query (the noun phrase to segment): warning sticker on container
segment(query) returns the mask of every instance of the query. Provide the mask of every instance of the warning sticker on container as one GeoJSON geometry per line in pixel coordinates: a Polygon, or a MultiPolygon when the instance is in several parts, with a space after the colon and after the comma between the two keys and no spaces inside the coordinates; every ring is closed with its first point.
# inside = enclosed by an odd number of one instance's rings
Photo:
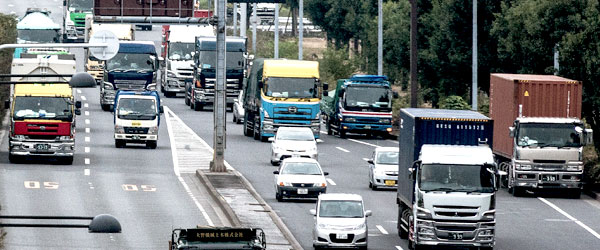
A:
{"type": "Polygon", "coordinates": [[[529,96],[529,92],[527,91],[525,91],[524,94],[525,97],[528,97],[529,96]]]}

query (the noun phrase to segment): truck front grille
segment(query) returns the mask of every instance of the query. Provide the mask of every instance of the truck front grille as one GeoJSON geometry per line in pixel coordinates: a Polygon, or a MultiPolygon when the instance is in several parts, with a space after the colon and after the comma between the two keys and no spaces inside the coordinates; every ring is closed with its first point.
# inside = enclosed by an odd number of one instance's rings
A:
{"type": "Polygon", "coordinates": [[[475,212],[451,212],[443,211],[439,211],[435,214],[439,216],[454,217],[473,217],[477,215],[477,213],[475,212]]]}

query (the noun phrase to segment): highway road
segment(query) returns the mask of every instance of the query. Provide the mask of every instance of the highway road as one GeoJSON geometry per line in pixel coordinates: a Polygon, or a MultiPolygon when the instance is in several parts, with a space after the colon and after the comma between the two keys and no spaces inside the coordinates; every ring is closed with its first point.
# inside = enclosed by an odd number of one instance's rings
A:
{"type": "MultiPolygon", "coordinates": [[[[172,227],[209,224],[194,200],[202,199],[200,194],[192,194],[195,198],[191,198],[186,188],[193,184],[191,177],[178,178],[174,172],[168,132],[163,119],[161,124],[158,150],[151,150],[140,147],[114,148],[111,114],[100,110],[97,89],[84,89],[77,98],[87,104],[77,122],[77,155],[72,166],[53,165],[47,162],[24,164],[9,164],[6,153],[6,138],[2,138],[0,158],[0,202],[3,214],[69,215],[90,216],[106,212],[117,217],[125,230],[120,234],[90,234],[80,229],[7,229],[6,249],[38,249],[46,246],[52,249],[164,249],[172,227]]],[[[497,249],[597,249],[600,242],[600,202],[583,195],[580,200],[553,196],[515,197],[500,189],[497,200],[497,249]]],[[[351,136],[348,140],[323,134],[319,146],[319,160],[325,171],[330,172],[328,192],[358,193],[364,197],[367,209],[373,210],[373,216],[369,218],[369,249],[407,249],[407,242],[398,238],[396,230],[397,210],[394,191],[373,191],[368,188],[366,160],[376,146],[399,146],[395,141],[351,136]]],[[[249,180],[260,194],[279,215],[305,249],[311,249],[312,215],[307,211],[315,206],[314,201],[276,201],[272,171],[277,169],[269,164],[270,145],[242,135],[242,125],[234,124],[229,112],[227,126],[227,143],[226,160],[249,180]]],[[[162,98],[163,105],[168,107],[202,139],[212,146],[213,116],[210,111],[192,111],[180,98],[162,98]]],[[[136,33],[137,40],[151,40],[158,44],[160,30],[155,27],[154,31],[136,33]]],[[[19,2],[12,1],[16,6],[0,6],[2,12],[25,9],[19,2]]],[[[59,5],[59,1],[46,1],[38,0],[33,3],[59,5]]],[[[215,215],[209,211],[209,219],[215,215]]]]}

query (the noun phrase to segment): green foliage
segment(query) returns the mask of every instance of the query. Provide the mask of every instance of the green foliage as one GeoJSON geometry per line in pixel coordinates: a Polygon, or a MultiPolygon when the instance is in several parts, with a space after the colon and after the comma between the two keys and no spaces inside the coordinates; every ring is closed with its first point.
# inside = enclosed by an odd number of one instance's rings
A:
{"type": "Polygon", "coordinates": [[[312,20],[313,24],[317,25],[327,32],[328,39],[333,39],[337,48],[341,48],[343,45],[347,46],[351,38],[359,38],[359,35],[362,30],[363,15],[366,11],[363,5],[368,2],[364,0],[341,1],[337,0],[304,0],[305,14],[312,20]]]}
{"type": "MultiPolygon", "coordinates": [[[[257,31],[257,51],[255,55],[256,58],[274,58],[274,41],[273,32],[263,31],[257,31]]],[[[298,59],[298,46],[297,39],[293,38],[284,38],[280,37],[279,44],[279,58],[298,59]]],[[[251,48],[251,38],[248,47],[251,48]]]]}
{"type": "Polygon", "coordinates": [[[442,98],[438,106],[442,109],[461,110],[467,110],[471,108],[471,107],[462,97],[454,95],[443,98],[442,98]]]}
{"type": "Polygon", "coordinates": [[[343,50],[337,50],[333,48],[327,48],[323,53],[323,58],[319,60],[319,65],[320,71],[321,81],[329,83],[330,89],[334,89],[338,79],[344,79],[349,77],[356,72],[357,67],[355,66],[357,65],[356,61],[349,59],[347,51],[343,50]]]}

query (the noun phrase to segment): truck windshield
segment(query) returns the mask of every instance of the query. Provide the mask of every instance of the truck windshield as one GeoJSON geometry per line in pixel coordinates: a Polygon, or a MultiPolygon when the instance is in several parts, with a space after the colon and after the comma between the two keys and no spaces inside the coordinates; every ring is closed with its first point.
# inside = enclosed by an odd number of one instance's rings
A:
{"type": "Polygon", "coordinates": [[[363,109],[375,111],[391,111],[392,106],[391,101],[391,91],[389,88],[380,86],[350,86],[346,89],[345,98],[345,109],[352,110],[363,110],[363,109]]]}
{"type": "Polygon", "coordinates": [[[127,98],[123,98],[118,101],[117,109],[118,118],[128,120],[154,120],[157,115],[157,110],[155,100],[149,99],[127,98]]]}
{"type": "Polygon", "coordinates": [[[91,11],[93,7],[93,0],[70,0],[69,3],[69,9],[71,10],[86,11],[90,10],[91,11]]]}
{"type": "Polygon", "coordinates": [[[107,70],[136,71],[154,71],[154,64],[150,54],[139,54],[121,53],[117,53],[113,58],[107,61],[107,70]]]}
{"type": "MultiPolygon", "coordinates": [[[[226,52],[226,65],[227,69],[239,69],[243,68],[243,63],[244,59],[243,52],[226,52]]],[[[216,68],[217,59],[216,55],[216,51],[201,51],[199,59],[201,65],[198,65],[199,68],[212,68],[212,69],[216,68]]]]}
{"type": "Polygon", "coordinates": [[[340,218],[363,218],[363,206],[361,201],[332,200],[324,200],[320,202],[319,211],[319,217],[340,218]]]}
{"type": "Polygon", "coordinates": [[[72,104],[69,98],[57,97],[41,97],[21,96],[17,96],[14,103],[13,118],[14,120],[35,119],[45,119],[69,121],[73,120],[72,104]]]}
{"type": "Polygon", "coordinates": [[[520,123],[517,136],[517,146],[549,147],[582,147],[580,133],[576,130],[581,130],[582,125],[570,124],[544,123],[520,123]]]}
{"type": "Polygon", "coordinates": [[[48,29],[46,30],[38,30],[22,29],[18,31],[18,37],[19,43],[59,43],[59,30],[48,29]]]}
{"type": "Polygon", "coordinates": [[[169,51],[168,58],[171,60],[192,60],[192,52],[195,50],[194,43],[188,43],[172,42],[174,43],[169,43],[169,51]]]}
{"type": "Polygon", "coordinates": [[[423,164],[419,172],[419,189],[426,192],[433,191],[456,192],[469,192],[490,193],[494,193],[494,176],[492,170],[482,165],[460,165],[438,164],[423,164]]]}
{"type": "Polygon", "coordinates": [[[273,97],[296,98],[318,98],[318,82],[313,78],[292,78],[270,77],[265,80],[264,92],[266,96],[273,97]]]}

